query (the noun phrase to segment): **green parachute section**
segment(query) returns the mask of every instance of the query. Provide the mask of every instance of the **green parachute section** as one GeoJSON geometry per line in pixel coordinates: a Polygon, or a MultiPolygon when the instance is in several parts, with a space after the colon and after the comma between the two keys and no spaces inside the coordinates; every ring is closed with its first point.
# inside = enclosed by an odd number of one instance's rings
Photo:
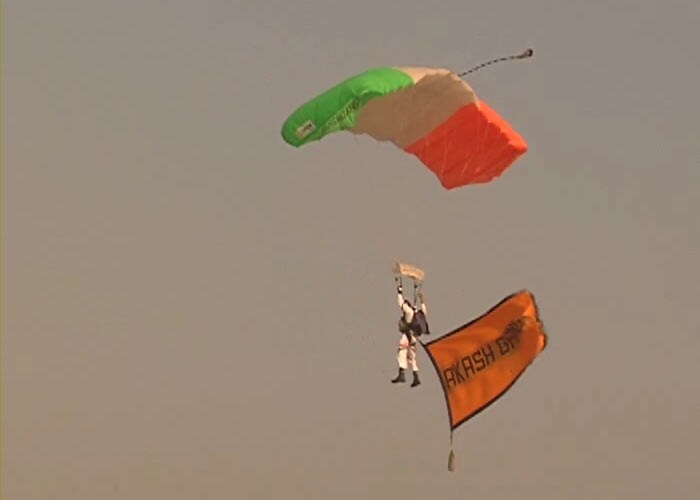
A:
{"type": "Polygon", "coordinates": [[[331,133],[349,129],[355,125],[358,112],[370,99],[391,94],[397,91],[414,85],[413,79],[407,74],[397,69],[385,67],[371,69],[345,80],[304,104],[288,117],[282,128],[282,137],[290,145],[298,147],[310,142],[318,140],[331,133]]]}

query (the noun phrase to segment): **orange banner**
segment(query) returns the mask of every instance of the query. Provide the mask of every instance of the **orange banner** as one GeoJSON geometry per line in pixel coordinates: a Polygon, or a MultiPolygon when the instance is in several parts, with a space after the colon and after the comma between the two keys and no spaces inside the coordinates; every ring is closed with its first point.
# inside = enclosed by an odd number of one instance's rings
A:
{"type": "Polygon", "coordinates": [[[423,344],[440,378],[447,403],[452,431],[506,392],[545,347],[547,340],[538,312],[534,297],[526,290],[508,296],[480,317],[433,341],[423,344]]]}

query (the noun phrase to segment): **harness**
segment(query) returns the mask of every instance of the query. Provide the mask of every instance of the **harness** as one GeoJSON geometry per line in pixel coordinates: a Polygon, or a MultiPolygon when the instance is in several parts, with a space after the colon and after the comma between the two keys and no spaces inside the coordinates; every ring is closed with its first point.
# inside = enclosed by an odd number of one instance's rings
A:
{"type": "MultiPolygon", "coordinates": [[[[422,283],[419,279],[413,278],[413,304],[404,298],[404,305],[408,305],[413,311],[412,319],[410,323],[406,320],[406,315],[404,311],[399,320],[399,332],[412,336],[416,338],[422,335],[431,333],[430,332],[425,314],[421,308],[417,308],[414,304],[417,304],[422,283]]],[[[401,274],[394,277],[398,286],[403,290],[403,282],[401,274]]]]}

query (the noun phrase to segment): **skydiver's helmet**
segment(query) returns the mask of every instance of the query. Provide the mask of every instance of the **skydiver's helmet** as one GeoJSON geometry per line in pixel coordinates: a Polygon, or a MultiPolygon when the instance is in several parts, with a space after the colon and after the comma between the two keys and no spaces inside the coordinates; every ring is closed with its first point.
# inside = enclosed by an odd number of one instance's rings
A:
{"type": "Polygon", "coordinates": [[[398,324],[398,328],[401,334],[408,334],[410,330],[410,326],[403,315],[399,318],[398,324]]]}

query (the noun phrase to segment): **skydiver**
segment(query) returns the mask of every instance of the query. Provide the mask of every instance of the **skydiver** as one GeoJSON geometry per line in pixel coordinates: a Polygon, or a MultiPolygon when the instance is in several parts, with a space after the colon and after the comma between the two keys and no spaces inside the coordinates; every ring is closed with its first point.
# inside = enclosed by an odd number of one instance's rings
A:
{"type": "MultiPolygon", "coordinates": [[[[411,387],[415,387],[421,384],[418,374],[417,355],[416,345],[418,336],[429,333],[429,331],[422,331],[421,325],[415,320],[418,312],[418,308],[414,307],[408,299],[404,298],[401,283],[397,277],[396,281],[397,289],[397,299],[398,305],[402,312],[398,325],[400,336],[397,358],[398,366],[398,374],[396,378],[392,379],[392,383],[401,383],[405,382],[405,371],[410,360],[413,376],[411,387]]],[[[417,296],[420,306],[420,310],[424,316],[427,316],[427,308],[423,298],[422,292],[418,291],[417,296]]]]}

